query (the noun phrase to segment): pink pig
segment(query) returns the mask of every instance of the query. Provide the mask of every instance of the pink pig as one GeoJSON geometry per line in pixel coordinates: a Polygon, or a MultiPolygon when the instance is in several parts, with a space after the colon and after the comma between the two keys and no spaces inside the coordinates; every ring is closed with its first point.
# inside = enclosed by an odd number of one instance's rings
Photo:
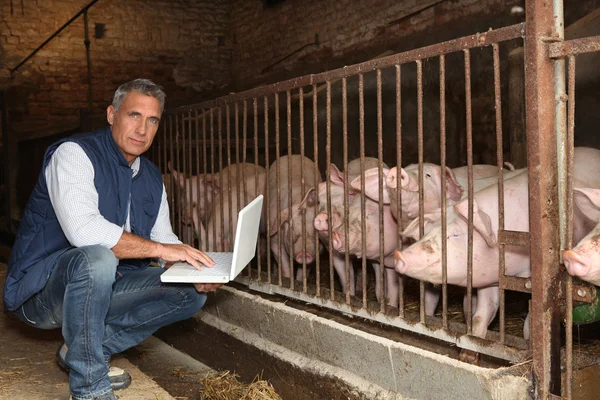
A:
{"type": "MultiPolygon", "coordinates": [[[[360,188],[360,174],[352,180],[350,174],[348,180],[354,183],[359,182],[357,186],[348,186],[348,226],[345,225],[344,190],[344,182],[345,176],[332,164],[330,170],[331,212],[331,218],[328,217],[327,209],[326,186],[325,182],[319,185],[319,213],[315,218],[314,225],[323,241],[327,243],[331,240],[333,250],[333,258],[334,266],[345,290],[346,286],[345,253],[361,258],[366,258],[372,260],[376,281],[376,293],[379,301],[382,292],[380,274],[380,243],[379,204],[365,196],[365,225],[366,233],[365,254],[362,248],[362,218],[360,188]],[[330,223],[332,232],[329,238],[329,227],[330,223]],[[348,243],[346,244],[346,231],[348,235],[348,243]]],[[[396,307],[398,303],[398,291],[399,277],[393,269],[393,252],[397,247],[398,227],[388,204],[383,209],[383,249],[384,263],[386,267],[386,286],[385,295],[387,304],[396,307]]],[[[437,303],[437,297],[434,293],[432,298],[428,292],[427,308],[426,313],[431,316],[437,303]]],[[[351,295],[355,295],[354,274],[354,269],[350,268],[349,286],[351,295]]],[[[382,172],[386,173],[389,169],[385,165],[382,172]]],[[[377,159],[372,159],[374,163],[378,163],[377,159]]]]}
{"type": "Polygon", "coordinates": [[[564,264],[569,274],[570,274],[595,285],[600,285],[600,189],[586,188],[574,188],[573,193],[575,206],[574,209],[574,219],[585,221],[579,226],[576,225],[573,233],[574,241],[577,245],[572,249],[563,251],[562,256],[564,264]],[[590,232],[585,237],[581,238],[586,232],[590,232]]]}
{"type": "MultiPolygon", "coordinates": [[[[309,264],[313,262],[318,253],[319,247],[315,246],[316,238],[312,224],[315,214],[314,208],[316,199],[313,188],[322,180],[319,172],[315,183],[315,173],[317,166],[313,161],[300,155],[282,156],[270,166],[268,173],[269,205],[269,219],[271,242],[271,248],[277,260],[281,259],[282,275],[287,278],[291,276],[293,265],[290,265],[289,257],[291,253],[296,262],[309,264]],[[304,180],[306,194],[302,193],[301,181],[304,180]],[[278,193],[277,170],[279,170],[279,195],[278,193]],[[304,174],[302,177],[302,161],[304,165],[304,174]],[[291,171],[291,187],[288,178],[291,171]],[[279,204],[280,215],[277,214],[279,204]],[[278,246],[281,241],[281,248],[278,246]]],[[[297,280],[302,278],[302,270],[298,270],[297,280]]]]}

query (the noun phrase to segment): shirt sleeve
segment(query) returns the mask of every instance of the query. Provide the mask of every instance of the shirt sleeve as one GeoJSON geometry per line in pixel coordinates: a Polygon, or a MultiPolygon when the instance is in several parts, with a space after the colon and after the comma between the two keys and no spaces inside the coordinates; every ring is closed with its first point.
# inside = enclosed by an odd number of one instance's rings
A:
{"type": "Polygon", "coordinates": [[[173,232],[169,216],[169,210],[165,186],[163,185],[162,196],[158,214],[156,221],[151,231],[151,240],[157,242],[167,244],[183,244],[173,232]]]}
{"type": "Polygon", "coordinates": [[[94,168],[89,158],[80,145],[72,142],[65,142],[55,150],[45,171],[45,175],[50,199],[60,225],[67,239],[73,246],[78,247],[90,245],[101,245],[111,249],[117,244],[123,234],[123,228],[106,220],[100,213],[98,195],[94,182],[94,168]]]}

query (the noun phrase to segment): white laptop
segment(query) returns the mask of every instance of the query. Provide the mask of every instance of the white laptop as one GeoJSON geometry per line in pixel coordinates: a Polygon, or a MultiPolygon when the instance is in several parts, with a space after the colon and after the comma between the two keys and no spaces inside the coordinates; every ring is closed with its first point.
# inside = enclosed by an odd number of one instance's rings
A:
{"type": "Polygon", "coordinates": [[[201,270],[197,269],[189,263],[183,262],[175,263],[161,275],[161,282],[178,283],[226,283],[235,279],[235,278],[255,256],[257,239],[258,234],[263,201],[263,196],[261,194],[239,212],[233,252],[205,252],[216,264],[211,268],[206,266],[201,270]]]}

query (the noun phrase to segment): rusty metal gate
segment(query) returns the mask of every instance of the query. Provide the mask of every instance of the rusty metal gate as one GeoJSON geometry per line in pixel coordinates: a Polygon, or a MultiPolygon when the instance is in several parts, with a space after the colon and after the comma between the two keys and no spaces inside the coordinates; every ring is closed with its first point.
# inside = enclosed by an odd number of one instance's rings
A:
{"type": "MultiPolygon", "coordinates": [[[[526,22],[329,71],[273,84],[165,112],[161,130],[150,154],[165,178],[174,229],[182,240],[206,250],[221,250],[233,244],[233,215],[259,193],[259,174],[284,155],[299,154],[315,162],[319,170],[324,170],[328,215],[331,222],[331,157],[349,165],[348,140],[358,140],[360,172],[364,175],[369,144],[377,147],[378,176],[382,176],[387,161],[404,166],[402,155],[407,133],[402,120],[402,102],[416,103],[416,154],[419,184],[419,236],[424,235],[424,123],[423,110],[424,63],[434,65],[439,102],[439,165],[444,172],[452,143],[447,143],[447,60],[463,62],[464,135],[459,142],[465,152],[468,175],[468,256],[466,268],[466,315],[472,315],[473,275],[473,145],[471,69],[473,51],[489,53],[493,94],[498,190],[498,244],[499,329],[488,331],[485,338],[472,336],[473,320],[467,317],[465,324],[449,318],[449,291],[445,241],[442,247],[441,316],[425,315],[425,282],[416,285],[417,308],[410,306],[407,280],[398,274],[399,297],[393,307],[385,303],[386,283],[382,284],[377,302],[367,295],[367,257],[361,257],[362,296],[352,296],[350,287],[353,264],[348,253],[348,227],[345,231],[345,287],[336,282],[331,239],[324,253],[314,259],[314,279],[308,279],[310,268],[303,260],[298,280],[283,275],[281,255],[270,257],[273,212],[278,224],[286,221],[280,209],[264,208],[266,253],[259,243],[256,260],[237,280],[253,290],[289,297],[439,339],[465,349],[514,362],[531,359],[538,398],[572,397],[573,354],[572,313],[573,301],[590,302],[595,298],[595,288],[568,276],[560,270],[560,251],[572,247],[572,172],[575,101],[574,93],[575,61],[578,54],[600,50],[600,36],[566,41],[562,32],[562,3],[552,5],[540,0],[526,1],[526,22]],[[529,232],[504,230],[504,142],[501,62],[506,53],[501,46],[514,40],[524,44],[524,59],[529,201],[529,232]],[[531,341],[506,329],[506,292],[531,293],[531,341]],[[531,278],[505,275],[505,245],[529,248],[531,278]],[[213,204],[213,220],[205,227],[199,209],[205,201],[213,204]],[[227,167],[242,163],[254,164],[255,169],[240,169],[238,175],[217,173],[227,167]],[[394,107],[395,123],[385,126],[383,111],[391,103],[394,107]],[[568,92],[560,93],[561,83],[565,57],[568,61],[568,92]],[[408,100],[402,85],[407,79],[413,81],[416,91],[408,100]],[[373,84],[374,102],[365,102],[365,85],[373,84]],[[394,128],[394,143],[384,140],[384,126],[394,128]],[[357,107],[348,108],[349,87],[353,86],[357,107]],[[374,122],[370,129],[365,121],[365,110],[373,110],[374,122]],[[561,323],[565,321],[566,339],[561,341],[561,323]],[[341,114],[335,114],[332,103],[339,101],[341,114]],[[393,94],[383,102],[385,85],[393,94]],[[335,87],[340,89],[339,99],[332,100],[335,87]],[[338,118],[340,130],[331,121],[338,118]],[[561,369],[566,373],[561,385],[561,369]]],[[[297,182],[303,199],[309,190],[304,161],[298,166],[300,181],[292,183],[293,168],[291,162],[287,166],[289,198],[297,182]]],[[[274,195],[279,199],[286,184],[277,167],[276,187],[264,187],[266,205],[274,195]]],[[[384,205],[379,202],[379,264],[384,266],[384,205]]],[[[364,180],[361,180],[361,246],[365,255],[366,241],[364,180]]],[[[441,190],[442,237],[446,236],[446,175],[442,173],[441,190]]],[[[343,184],[344,224],[349,227],[349,179],[346,173],[343,184]]],[[[306,212],[304,208],[301,239],[304,251],[307,247],[306,212]]],[[[388,270],[380,267],[377,279],[384,282],[388,270]]],[[[279,250],[282,240],[293,241],[291,228],[288,237],[277,236],[279,250]]],[[[379,196],[383,198],[383,182],[379,180],[379,196]]],[[[313,244],[319,249],[319,240],[315,235],[313,244]]],[[[310,205],[317,214],[319,204],[310,205]]],[[[313,182],[320,181],[316,170],[313,182]]]]}

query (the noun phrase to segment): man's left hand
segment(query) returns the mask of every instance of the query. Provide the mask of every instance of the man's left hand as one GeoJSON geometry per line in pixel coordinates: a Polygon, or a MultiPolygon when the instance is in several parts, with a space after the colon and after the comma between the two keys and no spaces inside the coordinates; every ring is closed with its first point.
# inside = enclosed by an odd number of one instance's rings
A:
{"type": "Polygon", "coordinates": [[[195,289],[199,292],[213,292],[215,291],[220,287],[224,285],[221,283],[194,283],[195,289]]]}

